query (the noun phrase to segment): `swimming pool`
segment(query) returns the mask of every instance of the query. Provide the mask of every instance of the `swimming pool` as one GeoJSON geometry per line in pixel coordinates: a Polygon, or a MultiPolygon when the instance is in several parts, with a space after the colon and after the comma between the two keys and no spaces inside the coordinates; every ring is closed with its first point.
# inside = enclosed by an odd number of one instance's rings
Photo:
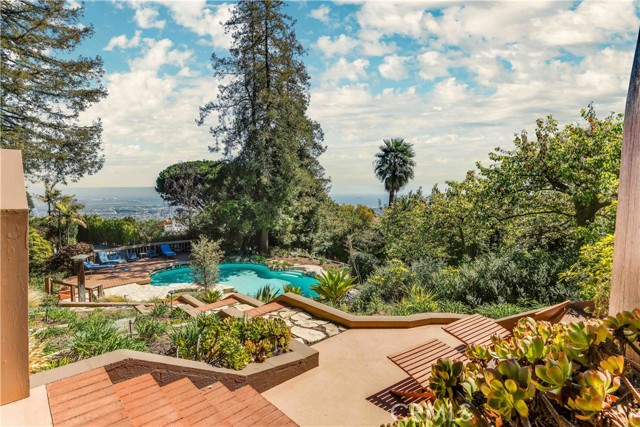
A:
{"type": "MultiPolygon", "coordinates": [[[[310,277],[299,271],[271,271],[267,266],[252,264],[220,264],[219,282],[224,285],[233,286],[236,291],[249,295],[253,295],[262,287],[268,284],[282,293],[282,287],[288,283],[301,288],[302,294],[308,297],[318,296],[310,287],[317,283],[317,279],[310,277]]],[[[157,273],[151,276],[151,285],[158,286],[180,283],[193,283],[193,273],[189,267],[185,266],[157,273]]]]}

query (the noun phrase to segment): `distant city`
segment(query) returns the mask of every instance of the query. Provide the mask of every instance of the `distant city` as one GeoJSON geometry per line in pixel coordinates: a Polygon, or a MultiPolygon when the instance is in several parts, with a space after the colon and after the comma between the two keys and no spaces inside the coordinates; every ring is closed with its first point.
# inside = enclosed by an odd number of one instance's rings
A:
{"type": "MultiPolygon", "coordinates": [[[[60,187],[61,191],[65,194],[74,194],[77,200],[85,206],[83,215],[97,215],[107,218],[113,218],[132,217],[139,220],[148,219],[168,219],[173,217],[175,213],[175,208],[168,205],[152,187],[107,187],[85,188],[70,188],[60,187]]],[[[361,204],[377,210],[380,200],[384,202],[387,196],[383,194],[379,195],[365,194],[360,195],[354,194],[336,194],[331,196],[338,204],[361,204]]],[[[34,215],[44,217],[47,213],[47,205],[39,201],[35,195],[42,194],[41,190],[35,188],[30,191],[33,196],[35,206],[34,215]]]]}

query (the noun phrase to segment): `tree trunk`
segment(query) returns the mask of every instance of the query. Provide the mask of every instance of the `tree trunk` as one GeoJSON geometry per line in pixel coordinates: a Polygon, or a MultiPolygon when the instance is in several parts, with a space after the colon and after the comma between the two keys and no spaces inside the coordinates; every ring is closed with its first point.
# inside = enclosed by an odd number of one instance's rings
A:
{"type": "Polygon", "coordinates": [[[264,228],[260,230],[260,252],[263,254],[267,254],[269,250],[268,239],[269,241],[269,234],[268,229],[264,228]]]}
{"type": "Polygon", "coordinates": [[[640,153],[640,33],[639,35],[631,75],[625,112],[620,177],[614,247],[614,256],[609,310],[611,314],[640,307],[640,153]]]}
{"type": "Polygon", "coordinates": [[[394,190],[389,190],[389,197],[388,206],[391,206],[394,200],[394,190]]]}

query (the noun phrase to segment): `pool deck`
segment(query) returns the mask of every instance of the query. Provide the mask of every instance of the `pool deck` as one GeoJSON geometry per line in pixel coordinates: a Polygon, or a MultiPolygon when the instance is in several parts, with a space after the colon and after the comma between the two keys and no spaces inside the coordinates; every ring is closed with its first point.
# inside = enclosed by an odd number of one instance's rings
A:
{"type": "MultiPolygon", "coordinates": [[[[175,259],[153,258],[145,258],[137,261],[116,265],[113,269],[84,275],[87,289],[92,289],[101,285],[106,289],[124,285],[136,284],[141,285],[147,284],[151,282],[150,273],[153,271],[164,267],[173,265],[175,262],[188,260],[188,255],[182,254],[175,259]]],[[[77,284],[77,276],[70,276],[63,281],[74,284],[77,284]]]]}
{"type": "Polygon", "coordinates": [[[462,343],[446,332],[438,325],[429,325],[407,329],[351,329],[323,341],[312,347],[319,351],[320,362],[319,366],[263,393],[265,397],[301,426],[374,426],[393,422],[394,418],[391,414],[367,400],[394,384],[407,379],[407,374],[388,359],[388,355],[435,338],[455,347],[462,343]]]}

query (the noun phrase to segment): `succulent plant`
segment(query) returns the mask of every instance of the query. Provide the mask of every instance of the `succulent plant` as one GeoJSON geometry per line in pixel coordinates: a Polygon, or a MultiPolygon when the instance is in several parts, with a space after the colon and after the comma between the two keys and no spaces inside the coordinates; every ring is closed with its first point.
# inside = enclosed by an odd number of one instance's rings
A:
{"type": "Polygon", "coordinates": [[[540,381],[534,381],[535,387],[539,390],[549,392],[555,395],[559,395],[566,384],[571,381],[573,375],[572,364],[567,357],[565,352],[550,354],[546,360],[544,365],[539,365],[535,367],[535,374],[540,381]]]}
{"type": "Polygon", "coordinates": [[[511,419],[517,414],[523,417],[528,417],[529,411],[526,402],[534,396],[536,391],[531,381],[531,371],[530,367],[521,367],[515,360],[506,360],[498,363],[495,369],[484,369],[484,381],[480,384],[480,389],[487,399],[487,407],[493,412],[507,419],[511,419]]]}
{"type": "Polygon", "coordinates": [[[608,410],[613,402],[618,398],[612,394],[617,390],[620,384],[620,379],[611,375],[608,371],[603,371],[589,370],[578,375],[578,382],[581,387],[579,395],[575,399],[569,398],[567,402],[567,407],[576,411],[575,418],[582,420],[591,420],[604,411],[608,410]]]}
{"type": "Polygon", "coordinates": [[[399,420],[395,425],[399,427],[474,427],[478,424],[474,415],[467,407],[459,405],[454,401],[449,399],[443,399],[437,399],[434,403],[426,402],[419,404],[415,404],[410,407],[409,417],[399,420]]]}

